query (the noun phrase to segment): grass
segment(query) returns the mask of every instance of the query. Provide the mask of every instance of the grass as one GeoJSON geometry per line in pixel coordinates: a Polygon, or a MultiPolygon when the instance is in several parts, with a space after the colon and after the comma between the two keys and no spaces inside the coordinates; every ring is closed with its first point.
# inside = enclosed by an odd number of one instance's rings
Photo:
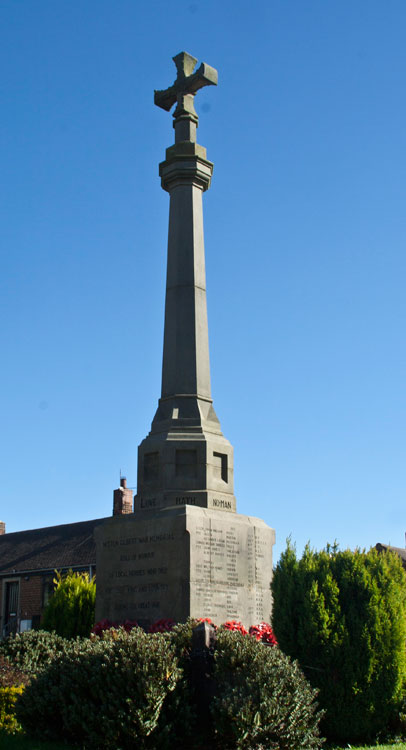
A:
{"type": "MultiPolygon", "coordinates": [[[[79,750],[64,744],[49,742],[42,742],[37,740],[33,740],[22,734],[10,735],[0,731],[0,744],[1,750],[70,750],[79,750]]],[[[361,746],[346,745],[344,748],[340,747],[330,748],[330,750],[356,750],[406,750],[406,743],[402,743],[381,745],[361,746]]]]}
{"type": "Polygon", "coordinates": [[[31,739],[25,735],[21,734],[11,735],[0,731],[0,744],[1,750],[69,750],[68,746],[64,744],[49,742],[43,742],[31,739]]]}

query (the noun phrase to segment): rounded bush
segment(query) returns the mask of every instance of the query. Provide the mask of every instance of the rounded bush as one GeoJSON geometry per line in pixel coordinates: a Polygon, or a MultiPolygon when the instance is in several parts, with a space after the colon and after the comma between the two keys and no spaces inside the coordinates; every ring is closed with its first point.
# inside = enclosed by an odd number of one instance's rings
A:
{"type": "Polygon", "coordinates": [[[293,662],[276,647],[267,646],[253,638],[248,638],[239,632],[220,629],[217,635],[214,673],[215,695],[210,706],[215,735],[220,747],[253,750],[291,750],[319,748],[323,745],[319,735],[318,726],[321,714],[317,710],[315,699],[317,692],[310,687],[297,663],[293,662]]]}
{"type": "Polygon", "coordinates": [[[120,748],[152,748],[159,747],[154,735],[165,700],[174,689],[181,676],[173,651],[166,636],[158,634],[149,636],[137,627],[128,634],[123,630],[108,631],[100,638],[73,642],[71,651],[59,657],[27,687],[17,706],[17,719],[29,735],[43,739],[64,740],[90,748],[102,748],[106,750],[116,750],[120,748]]]}

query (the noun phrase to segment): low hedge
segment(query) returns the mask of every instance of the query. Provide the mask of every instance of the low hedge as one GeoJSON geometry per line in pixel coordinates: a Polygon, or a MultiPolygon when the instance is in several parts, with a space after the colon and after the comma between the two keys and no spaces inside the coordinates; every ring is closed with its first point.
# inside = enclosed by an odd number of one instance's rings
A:
{"type": "Polygon", "coordinates": [[[320,748],[315,695],[297,666],[276,647],[267,646],[248,636],[221,628],[217,631],[217,643],[207,662],[207,679],[212,688],[211,709],[207,711],[207,721],[199,722],[199,688],[193,677],[192,631],[196,622],[176,626],[168,633],[147,634],[137,627],[127,634],[124,629],[106,631],[99,637],[71,642],[70,650],[59,655],[27,687],[17,704],[17,718],[27,733],[35,738],[67,741],[90,749],[119,750],[170,750],[175,745],[185,748],[212,747],[246,750],[320,748]]]}
{"type": "Polygon", "coordinates": [[[155,747],[150,742],[150,738],[157,726],[165,698],[173,690],[181,676],[173,651],[164,635],[148,636],[139,628],[128,634],[121,630],[106,634],[103,638],[73,643],[71,651],[61,655],[28,686],[17,705],[17,716],[25,731],[35,738],[61,740],[84,745],[88,748],[102,748],[109,750],[120,748],[132,748],[136,741],[138,749],[155,747]]]}
{"type": "Polygon", "coordinates": [[[14,636],[10,636],[5,640],[0,642],[0,657],[12,664],[14,668],[18,669],[30,675],[35,675],[40,673],[44,669],[60,654],[70,652],[72,648],[72,642],[53,633],[42,630],[30,630],[14,636]]]}

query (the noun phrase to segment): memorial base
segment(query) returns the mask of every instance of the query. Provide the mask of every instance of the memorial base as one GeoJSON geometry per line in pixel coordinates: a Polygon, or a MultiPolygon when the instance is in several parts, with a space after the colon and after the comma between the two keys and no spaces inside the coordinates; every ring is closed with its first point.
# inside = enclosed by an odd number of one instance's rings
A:
{"type": "Polygon", "coordinates": [[[245,627],[264,621],[270,622],[272,605],[270,585],[272,577],[272,548],[275,541],[275,531],[257,518],[185,505],[152,512],[147,511],[129,515],[113,517],[96,529],[97,573],[96,622],[106,618],[112,621],[134,620],[145,627],[162,618],[170,618],[183,623],[189,616],[199,618],[210,617],[217,625],[231,619],[241,620],[245,627]]]}

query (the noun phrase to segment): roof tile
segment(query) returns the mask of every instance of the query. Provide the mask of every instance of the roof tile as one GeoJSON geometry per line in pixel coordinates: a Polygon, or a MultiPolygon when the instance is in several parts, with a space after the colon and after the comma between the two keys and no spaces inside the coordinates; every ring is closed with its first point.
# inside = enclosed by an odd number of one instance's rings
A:
{"type": "Polygon", "coordinates": [[[0,536],[0,576],[17,572],[26,572],[38,570],[51,570],[76,566],[87,566],[96,564],[96,548],[93,533],[96,527],[107,520],[107,518],[93,520],[5,534],[0,536]]]}

